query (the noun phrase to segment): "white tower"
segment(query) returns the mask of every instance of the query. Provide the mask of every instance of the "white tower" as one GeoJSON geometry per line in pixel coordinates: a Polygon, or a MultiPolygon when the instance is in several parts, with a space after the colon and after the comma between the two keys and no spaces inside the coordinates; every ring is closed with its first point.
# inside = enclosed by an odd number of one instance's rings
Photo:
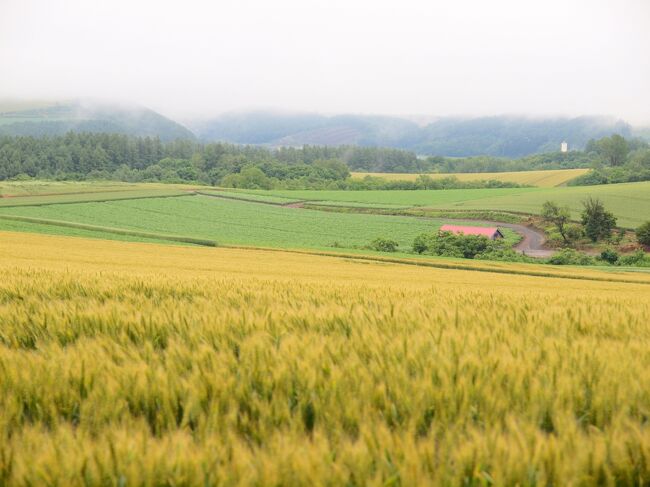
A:
{"type": "Polygon", "coordinates": [[[564,153],[568,152],[568,143],[565,141],[564,140],[561,144],[560,152],[564,153]]]}

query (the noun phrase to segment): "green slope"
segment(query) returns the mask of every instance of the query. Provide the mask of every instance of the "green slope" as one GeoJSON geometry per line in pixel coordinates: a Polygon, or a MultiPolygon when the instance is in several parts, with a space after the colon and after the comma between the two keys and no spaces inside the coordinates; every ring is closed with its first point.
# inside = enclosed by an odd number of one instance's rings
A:
{"type": "MultiPolygon", "coordinates": [[[[641,182],[610,185],[548,188],[517,188],[495,189],[396,191],[273,191],[265,193],[271,195],[297,199],[380,204],[394,204],[449,209],[477,209],[506,210],[533,213],[539,213],[544,202],[551,200],[570,207],[574,218],[578,218],[582,207],[581,202],[588,196],[600,198],[617,217],[619,226],[636,227],[641,223],[650,219],[650,182],[641,182]]],[[[265,194],[259,190],[256,194],[265,194]]]]}
{"type": "MultiPolygon", "coordinates": [[[[364,246],[377,237],[385,237],[397,240],[402,248],[410,248],[414,238],[421,233],[436,231],[443,221],[390,216],[337,213],[282,207],[256,203],[228,200],[199,195],[170,198],[157,198],[41,206],[2,208],[0,214],[32,217],[161,234],[181,235],[214,240],[222,244],[234,244],[289,248],[306,248],[325,249],[334,247],[351,248],[364,246]]],[[[21,229],[31,231],[30,223],[8,223],[0,218],[0,229],[21,229]]],[[[509,237],[514,237],[510,232],[506,232],[509,237]]]]}

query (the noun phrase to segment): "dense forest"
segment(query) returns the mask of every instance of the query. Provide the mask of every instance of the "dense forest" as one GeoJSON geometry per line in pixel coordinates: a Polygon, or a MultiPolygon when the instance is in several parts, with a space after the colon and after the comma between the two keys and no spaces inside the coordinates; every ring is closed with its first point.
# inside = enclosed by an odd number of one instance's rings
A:
{"type": "Polygon", "coordinates": [[[351,180],[349,171],[431,173],[464,172],[489,172],[580,167],[590,167],[594,170],[579,179],[574,184],[597,184],[650,179],[650,147],[641,140],[627,140],[617,135],[589,142],[584,152],[542,154],[513,160],[485,157],[458,159],[438,157],[419,158],[412,152],[394,149],[348,146],[334,147],[310,146],[274,149],[219,143],[204,144],[189,140],[163,141],[154,137],[133,137],[116,134],[70,133],[62,136],[42,137],[0,137],[0,180],[33,178],[64,180],[97,180],[191,182],[231,187],[258,188],[399,189],[434,189],[472,187],[505,187],[514,184],[489,181],[478,183],[461,183],[454,178],[434,180],[425,176],[409,182],[367,178],[363,180],[351,180]]]}
{"type": "Polygon", "coordinates": [[[0,180],[13,179],[100,180],[183,182],[191,182],[230,187],[271,189],[269,188],[388,189],[397,188],[401,189],[517,186],[511,183],[492,181],[477,183],[462,183],[452,177],[436,181],[423,177],[414,182],[388,181],[378,178],[370,178],[360,181],[350,179],[349,165],[358,166],[375,160],[383,168],[397,167],[404,170],[422,171],[421,162],[413,153],[391,149],[348,147],[320,147],[286,148],[271,150],[255,146],[238,146],[224,143],[204,144],[186,140],[163,142],[159,138],[143,137],[132,137],[116,134],[91,134],[70,132],[64,136],[44,137],[0,137],[0,180]]]}

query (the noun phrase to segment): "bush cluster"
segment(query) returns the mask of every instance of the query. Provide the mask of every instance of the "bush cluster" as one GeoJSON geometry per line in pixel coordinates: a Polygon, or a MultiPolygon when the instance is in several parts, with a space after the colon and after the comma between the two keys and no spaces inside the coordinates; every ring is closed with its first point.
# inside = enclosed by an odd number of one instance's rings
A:
{"type": "Polygon", "coordinates": [[[494,253],[499,250],[503,250],[503,246],[501,242],[490,240],[483,236],[463,235],[459,235],[448,232],[442,232],[438,234],[422,234],[415,238],[413,245],[413,251],[420,254],[434,255],[472,259],[482,254],[494,253]]]}
{"type": "Polygon", "coordinates": [[[400,244],[394,240],[381,237],[379,237],[370,242],[369,249],[382,252],[395,252],[400,244]]]}
{"type": "Polygon", "coordinates": [[[597,261],[592,257],[574,249],[566,248],[557,252],[547,260],[547,263],[554,265],[594,265],[597,261]]]}

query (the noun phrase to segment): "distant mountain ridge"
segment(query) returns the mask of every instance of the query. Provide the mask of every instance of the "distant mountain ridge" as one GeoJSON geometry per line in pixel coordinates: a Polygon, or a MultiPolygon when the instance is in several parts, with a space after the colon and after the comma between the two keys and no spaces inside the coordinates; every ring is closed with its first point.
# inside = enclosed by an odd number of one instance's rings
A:
{"type": "Polygon", "coordinates": [[[162,140],[187,139],[195,139],[194,134],[184,126],[152,110],[138,106],[80,101],[44,104],[42,106],[16,110],[3,111],[0,103],[0,135],[17,135],[30,136],[61,135],[71,131],[76,132],[100,132],[124,134],[136,136],[147,136],[158,137],[162,140]]]}
{"type": "Polygon", "coordinates": [[[83,100],[60,102],[9,102],[0,100],[0,135],[24,135],[31,136],[60,135],[70,132],[99,132],[158,137],[164,141],[198,138],[205,142],[228,142],[237,144],[273,147],[310,145],[323,146],[357,145],[364,147],[383,147],[409,150],[418,154],[463,157],[483,155],[514,158],[537,153],[558,151],[562,141],[567,141],[570,149],[582,149],[589,140],[617,133],[626,137],[637,136],[650,139],[650,128],[633,128],[624,121],[609,117],[537,118],[502,116],[471,118],[443,117],[424,124],[405,118],[387,116],[346,114],[329,116],[311,113],[283,113],[267,111],[228,113],[209,120],[188,122],[187,127],[150,109],[138,106],[83,100]]]}
{"type": "Polygon", "coordinates": [[[325,116],[314,114],[287,114],[268,112],[249,112],[226,114],[214,119],[190,125],[201,140],[274,146],[331,145],[353,145],[391,147],[411,150],[423,154],[463,157],[481,155],[508,157],[518,157],[535,153],[557,151],[562,141],[567,141],[571,149],[582,149],[590,139],[618,133],[626,137],[633,135],[633,128],[624,121],[606,117],[536,118],[505,116],[470,118],[444,117],[423,126],[404,118],[382,116],[348,115],[325,116]]]}

